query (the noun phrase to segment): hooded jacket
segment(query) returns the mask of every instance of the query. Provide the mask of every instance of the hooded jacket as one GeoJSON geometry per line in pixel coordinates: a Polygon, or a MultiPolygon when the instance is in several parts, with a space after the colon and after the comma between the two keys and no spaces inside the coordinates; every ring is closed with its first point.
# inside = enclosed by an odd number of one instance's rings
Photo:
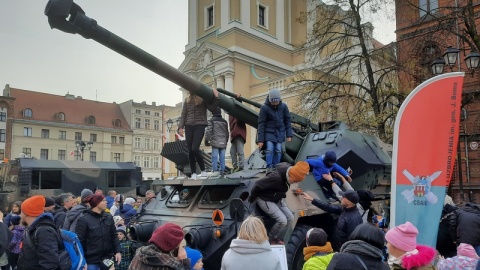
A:
{"type": "Polygon", "coordinates": [[[256,181],[249,198],[249,202],[253,202],[257,197],[265,201],[277,202],[281,201],[281,199],[286,197],[286,192],[288,192],[290,185],[287,179],[286,173],[291,164],[284,162],[277,164],[276,169],[272,172],[268,174],[263,178],[256,181]]]}
{"type": "Polygon", "coordinates": [[[341,248],[340,252],[335,254],[329,264],[326,270],[347,270],[351,269],[366,270],[375,269],[376,270],[388,270],[389,266],[384,262],[382,260],[383,253],[380,249],[368,243],[361,240],[352,240],[345,243],[341,248]],[[360,260],[364,263],[367,268],[366,269],[361,265],[360,260]]]}
{"type": "Polygon", "coordinates": [[[357,226],[363,223],[362,218],[356,206],[348,208],[346,208],[340,205],[332,205],[328,203],[321,201],[318,199],[313,199],[312,204],[321,209],[329,213],[339,215],[333,238],[332,244],[335,250],[339,250],[342,245],[347,241],[350,235],[357,226]]]}
{"type": "Polygon", "coordinates": [[[468,203],[463,207],[454,211],[450,218],[450,225],[451,237],[458,243],[464,243],[469,244],[475,247],[480,245],[480,207],[468,203]]]}
{"type": "Polygon", "coordinates": [[[171,255],[170,253],[164,253],[159,250],[154,244],[150,244],[139,248],[128,269],[131,270],[190,270],[190,259],[179,260],[171,255]]]}
{"type": "Polygon", "coordinates": [[[268,240],[260,244],[248,240],[240,239],[233,239],[229,250],[227,250],[223,256],[221,264],[221,270],[240,270],[249,269],[276,270],[281,269],[279,258],[272,250],[268,240]]]}
{"type": "Polygon", "coordinates": [[[206,103],[206,101],[202,99],[202,101],[197,106],[194,101],[188,102],[189,98],[188,96],[184,101],[181,114],[180,120],[178,126],[180,128],[184,128],[184,126],[189,125],[191,126],[198,125],[208,126],[207,117],[207,109],[212,112],[216,107],[217,99],[210,103],[206,103]]]}
{"type": "Polygon", "coordinates": [[[115,215],[119,215],[120,216],[124,219],[125,223],[125,226],[128,226],[131,219],[133,217],[137,214],[137,211],[132,205],[128,204],[123,204],[123,208],[122,209],[118,208],[116,211],[115,215]]]}
{"type": "Polygon", "coordinates": [[[51,223],[54,227],[54,219],[52,213],[43,213],[35,219],[31,225],[24,231],[26,236],[28,233],[30,241],[26,241],[27,235],[24,239],[18,261],[17,270],[54,270],[59,269],[59,255],[58,257],[59,244],[56,232],[48,225],[42,225],[39,223],[51,223]]]}
{"type": "Polygon", "coordinates": [[[322,157],[318,157],[320,158],[310,159],[306,159],[306,162],[309,164],[310,168],[313,168],[313,174],[316,181],[323,179],[323,174],[328,174],[333,172],[337,172],[341,174],[341,175],[345,177],[349,176],[348,172],[339,165],[335,163],[330,168],[325,165],[322,157]]]}
{"type": "Polygon", "coordinates": [[[63,228],[65,229],[74,232],[77,224],[78,219],[81,217],[84,211],[88,210],[87,206],[83,204],[79,204],[70,209],[71,210],[66,213],[65,223],[64,221],[63,228]]]}
{"type": "Polygon", "coordinates": [[[226,120],[222,118],[221,114],[216,114],[208,121],[208,125],[205,131],[205,141],[210,143],[209,144],[214,148],[226,149],[227,145],[229,136],[228,128],[228,124],[226,120]]]}
{"type": "Polygon", "coordinates": [[[436,255],[436,250],[427,246],[417,245],[418,253],[403,257],[401,265],[393,264],[391,267],[392,270],[434,270],[435,268],[432,263],[436,255]]]}
{"type": "Polygon", "coordinates": [[[291,125],[291,119],[289,110],[286,104],[284,104],[281,100],[278,106],[273,106],[268,99],[268,95],[265,102],[261,107],[258,118],[257,137],[257,142],[267,142],[265,141],[279,142],[281,143],[285,141],[285,137],[293,137],[293,131],[291,125]]]}
{"type": "Polygon", "coordinates": [[[453,270],[457,269],[468,270],[475,270],[477,265],[478,262],[479,264],[479,259],[472,258],[464,256],[453,256],[455,257],[438,260],[437,267],[440,270],[453,270]]]}

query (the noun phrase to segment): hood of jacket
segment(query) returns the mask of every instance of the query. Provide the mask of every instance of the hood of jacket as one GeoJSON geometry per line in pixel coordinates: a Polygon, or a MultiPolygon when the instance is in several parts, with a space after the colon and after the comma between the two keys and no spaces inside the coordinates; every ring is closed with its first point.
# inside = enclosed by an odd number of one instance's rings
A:
{"type": "Polygon", "coordinates": [[[410,269],[415,268],[427,266],[431,264],[435,257],[436,253],[435,249],[432,248],[427,246],[417,245],[417,247],[418,253],[403,257],[402,260],[402,267],[406,269],[410,269]]]}
{"type": "Polygon", "coordinates": [[[181,261],[177,259],[168,253],[164,253],[159,250],[155,245],[151,244],[146,246],[140,247],[137,251],[135,256],[138,257],[139,262],[144,265],[148,266],[159,267],[163,267],[161,266],[168,267],[174,269],[182,269],[183,265],[181,261]]]}
{"type": "Polygon", "coordinates": [[[54,218],[52,213],[46,212],[37,217],[32,223],[29,227],[33,228],[34,226],[35,228],[36,224],[45,220],[50,220],[48,221],[54,222],[54,218]]]}
{"type": "Polygon", "coordinates": [[[70,223],[74,221],[76,217],[82,213],[89,208],[81,204],[79,204],[70,209],[71,210],[66,213],[66,218],[70,223]]]}
{"type": "Polygon", "coordinates": [[[122,209],[118,208],[120,212],[120,213],[124,214],[132,210],[133,209],[135,208],[133,206],[128,204],[124,204],[122,209]]]}
{"type": "Polygon", "coordinates": [[[230,248],[234,251],[241,254],[256,254],[271,251],[271,247],[268,241],[259,244],[248,240],[240,239],[233,239],[231,243],[230,248]]]}

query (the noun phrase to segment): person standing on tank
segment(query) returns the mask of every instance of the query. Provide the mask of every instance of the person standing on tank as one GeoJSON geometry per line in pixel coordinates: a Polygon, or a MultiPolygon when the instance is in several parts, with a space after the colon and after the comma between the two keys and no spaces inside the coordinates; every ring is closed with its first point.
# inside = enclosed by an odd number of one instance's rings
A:
{"type": "Polygon", "coordinates": [[[212,90],[215,98],[212,102],[208,103],[199,96],[192,93],[186,98],[183,104],[182,111],[178,127],[179,127],[178,131],[181,136],[185,136],[187,145],[192,180],[197,178],[195,161],[196,163],[197,161],[201,171],[201,176],[206,176],[205,165],[200,148],[208,122],[207,117],[207,109],[213,112],[217,106],[218,98],[218,91],[214,88],[212,90]]]}
{"type": "Polygon", "coordinates": [[[286,140],[290,142],[293,136],[293,131],[291,125],[291,119],[289,110],[287,105],[282,102],[280,92],[278,89],[271,89],[266,99],[265,103],[261,106],[258,118],[257,144],[261,150],[265,143],[266,149],[266,154],[267,172],[271,172],[280,161],[282,154],[282,143],[286,140]]]}

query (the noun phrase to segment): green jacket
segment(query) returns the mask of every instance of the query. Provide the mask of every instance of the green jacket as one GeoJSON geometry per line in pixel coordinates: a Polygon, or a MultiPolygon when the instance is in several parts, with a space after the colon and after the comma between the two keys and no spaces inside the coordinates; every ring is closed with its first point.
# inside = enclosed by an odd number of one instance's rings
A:
{"type": "Polygon", "coordinates": [[[313,256],[304,263],[303,268],[302,270],[325,270],[328,266],[334,254],[333,252],[325,255],[315,255],[313,256]]]}

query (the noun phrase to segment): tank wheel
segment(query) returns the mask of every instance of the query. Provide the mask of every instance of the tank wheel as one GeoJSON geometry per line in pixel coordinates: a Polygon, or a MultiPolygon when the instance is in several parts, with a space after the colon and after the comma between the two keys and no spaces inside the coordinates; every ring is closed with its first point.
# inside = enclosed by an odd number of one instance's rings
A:
{"type": "Polygon", "coordinates": [[[288,268],[290,270],[301,270],[303,266],[304,262],[303,249],[306,245],[306,235],[308,231],[311,227],[307,225],[303,224],[298,224],[293,231],[290,237],[289,241],[286,246],[286,252],[288,268]]]}

